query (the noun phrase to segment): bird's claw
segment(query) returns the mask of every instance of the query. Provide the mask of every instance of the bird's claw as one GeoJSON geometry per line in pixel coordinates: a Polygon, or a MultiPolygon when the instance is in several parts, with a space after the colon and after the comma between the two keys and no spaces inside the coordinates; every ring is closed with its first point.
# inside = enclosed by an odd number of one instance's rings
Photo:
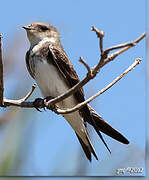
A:
{"type": "MultiPolygon", "coordinates": [[[[56,113],[57,114],[58,114],[57,111],[57,106],[55,105],[50,105],[50,107],[48,107],[48,109],[56,113]]],[[[51,96],[49,96],[44,99],[44,104],[50,100],[54,98],[51,96]]]]}
{"type": "MultiPolygon", "coordinates": [[[[33,104],[37,111],[42,112],[40,109],[43,108],[44,110],[45,111],[46,111],[45,104],[47,102],[52,99],[54,98],[50,96],[47,97],[43,99],[41,98],[34,99],[36,100],[33,102],[33,104]]],[[[57,109],[56,105],[50,105],[50,107],[48,107],[48,109],[56,113],[57,115],[58,113],[57,114],[57,109]]]]}
{"type": "Polygon", "coordinates": [[[35,101],[33,103],[33,104],[37,111],[42,112],[40,109],[40,108],[44,108],[45,111],[44,99],[40,98],[39,98],[35,99],[35,101]]]}

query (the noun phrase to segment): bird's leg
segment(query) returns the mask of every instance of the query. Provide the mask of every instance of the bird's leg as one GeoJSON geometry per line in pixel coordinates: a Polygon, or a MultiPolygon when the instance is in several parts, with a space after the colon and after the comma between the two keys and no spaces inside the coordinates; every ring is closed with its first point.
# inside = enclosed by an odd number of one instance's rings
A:
{"type": "MultiPolygon", "coordinates": [[[[57,114],[57,106],[55,105],[51,105],[51,106],[47,108],[50,110],[51,110],[57,114]]],[[[53,99],[55,97],[49,96],[44,99],[44,103],[49,101],[53,99]]]]}

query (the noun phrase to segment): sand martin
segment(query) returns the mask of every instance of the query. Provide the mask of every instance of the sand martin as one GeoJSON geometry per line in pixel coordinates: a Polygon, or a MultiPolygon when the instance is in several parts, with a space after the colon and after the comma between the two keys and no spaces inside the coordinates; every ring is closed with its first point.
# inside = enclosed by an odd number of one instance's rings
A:
{"type": "MultiPolygon", "coordinates": [[[[68,57],[61,44],[60,39],[59,33],[56,28],[46,23],[37,22],[23,27],[26,31],[30,44],[30,48],[26,54],[26,62],[27,68],[30,74],[35,80],[39,87],[44,97],[56,97],[61,94],[65,92],[79,82],[78,76],[73,66],[68,57]]],[[[87,122],[91,125],[97,133],[105,145],[108,150],[110,151],[101,134],[100,131],[120,142],[126,144],[130,143],[125,137],[107,123],[90,105],[86,105],[80,110],[69,114],[65,114],[62,116],[66,119],[73,129],[87,157],[91,161],[92,157],[91,156],[92,153],[96,159],[98,159],[90,139],[87,128],[87,122]]],[[[84,95],[83,89],[82,88],[73,95],[60,102],[55,105],[61,109],[71,108],[85,100],[84,95]]]]}

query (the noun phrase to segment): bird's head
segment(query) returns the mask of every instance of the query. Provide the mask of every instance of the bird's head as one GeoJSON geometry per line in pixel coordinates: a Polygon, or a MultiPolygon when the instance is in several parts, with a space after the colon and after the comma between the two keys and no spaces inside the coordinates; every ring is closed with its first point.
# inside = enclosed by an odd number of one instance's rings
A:
{"type": "Polygon", "coordinates": [[[25,26],[22,27],[27,31],[27,35],[29,40],[32,46],[33,45],[37,44],[41,41],[45,39],[49,39],[49,41],[54,42],[59,42],[59,34],[56,28],[48,24],[39,22],[38,22],[25,26]]]}

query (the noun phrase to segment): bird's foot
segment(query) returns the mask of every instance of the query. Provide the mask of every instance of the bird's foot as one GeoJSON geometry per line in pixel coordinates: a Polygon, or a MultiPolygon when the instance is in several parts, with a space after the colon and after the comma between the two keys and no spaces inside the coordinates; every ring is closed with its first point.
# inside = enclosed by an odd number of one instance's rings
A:
{"type": "Polygon", "coordinates": [[[36,98],[34,102],[33,103],[33,104],[37,111],[41,112],[43,112],[39,109],[44,108],[45,111],[45,108],[44,99],[40,98],[36,98]]]}
{"type": "MultiPolygon", "coordinates": [[[[51,105],[47,108],[50,110],[56,113],[57,114],[58,114],[57,111],[57,106],[55,105],[51,105]]],[[[49,96],[44,99],[44,103],[46,103],[54,98],[55,97],[49,96]]]]}
{"type": "MultiPolygon", "coordinates": [[[[53,97],[51,96],[49,96],[43,99],[41,98],[34,99],[36,100],[33,102],[34,106],[35,107],[37,111],[42,112],[40,109],[43,108],[45,110],[46,110],[45,105],[49,100],[53,99],[53,97]]],[[[47,108],[50,110],[56,113],[57,114],[58,114],[57,111],[57,106],[55,105],[51,105],[47,108]]]]}

